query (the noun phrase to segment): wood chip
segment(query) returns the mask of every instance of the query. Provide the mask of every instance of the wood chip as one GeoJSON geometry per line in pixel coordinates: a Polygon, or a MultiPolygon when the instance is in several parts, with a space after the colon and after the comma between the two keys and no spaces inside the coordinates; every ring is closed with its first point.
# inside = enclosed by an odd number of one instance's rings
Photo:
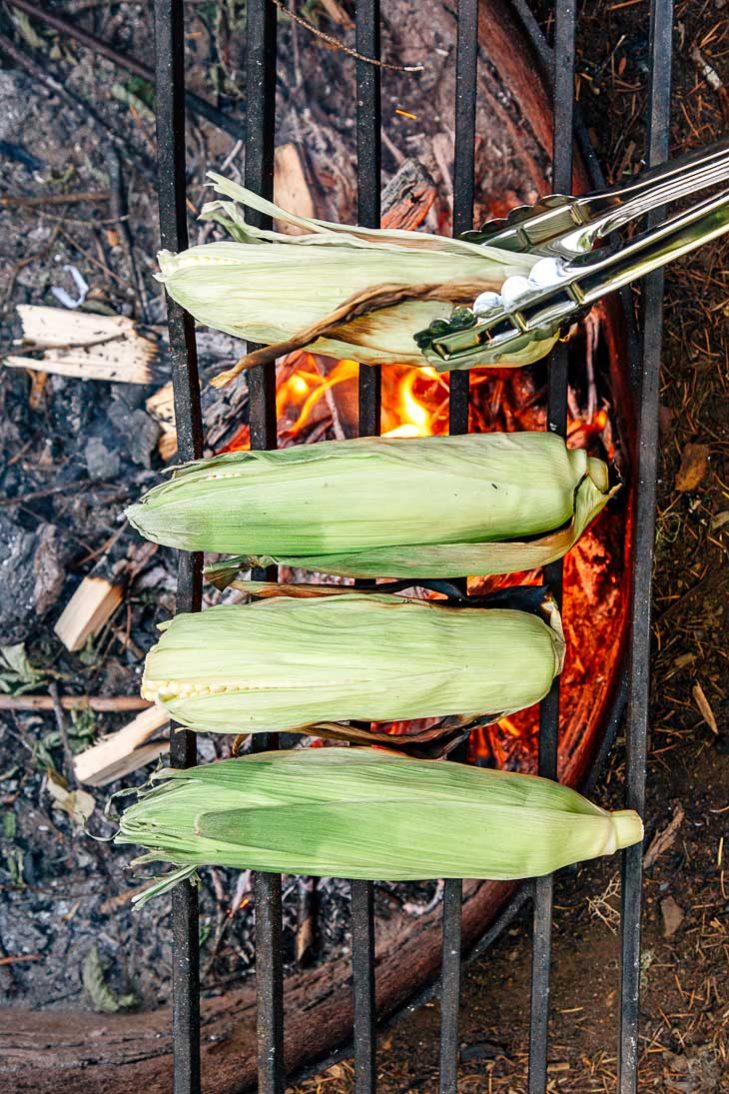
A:
{"type": "Polygon", "coordinates": [[[92,574],[84,578],[69,601],[55,625],[54,630],[57,636],[71,653],[82,649],[88,640],[102,628],[120,604],[123,597],[123,585],[105,577],[92,574]]]}
{"type": "Polygon", "coordinates": [[[692,689],[692,694],[698,708],[703,718],[713,733],[717,735],[719,732],[717,723],[712,709],[700,683],[696,682],[692,689]]]}
{"type": "Polygon", "coordinates": [[[675,486],[678,492],[688,492],[696,490],[703,480],[709,467],[710,447],[705,444],[687,443],[683,449],[680,467],[676,477],[675,486]]]}
{"type": "Polygon", "coordinates": [[[118,315],[105,316],[59,308],[31,305],[18,305],[17,310],[22,323],[24,340],[33,349],[44,350],[41,358],[9,355],[5,359],[6,366],[56,374],[84,380],[98,380],[142,384],[147,384],[153,381],[153,367],[157,357],[157,343],[143,336],[132,319],[118,315]]]}

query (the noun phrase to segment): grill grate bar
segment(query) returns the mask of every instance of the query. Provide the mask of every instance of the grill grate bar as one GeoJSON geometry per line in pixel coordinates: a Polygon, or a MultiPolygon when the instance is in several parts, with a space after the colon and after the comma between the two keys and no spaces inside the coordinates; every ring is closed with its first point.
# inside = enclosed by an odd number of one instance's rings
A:
{"type": "Polygon", "coordinates": [[[351,885],[353,992],[353,1028],[355,1075],[355,1094],[374,1094],[377,1080],[376,1063],[376,1032],[375,955],[374,887],[370,881],[354,880],[351,885]]]}
{"type": "MultiPolygon", "coordinates": [[[[176,252],[188,247],[186,210],[185,141],[184,13],[182,0],[155,0],[155,60],[158,187],[161,246],[176,252]]],[[[174,1094],[198,1094],[200,1087],[199,937],[197,889],[187,880],[172,891],[172,930],[174,959],[172,964],[173,1068],[174,1094]]],[[[195,335],[192,317],[168,299],[168,325],[179,455],[184,461],[202,456],[203,434],[195,335]]],[[[202,555],[180,553],[178,565],[177,606],[178,611],[197,611],[201,606],[202,555]]],[[[193,732],[181,729],[172,734],[170,752],[172,766],[193,767],[196,761],[196,740],[193,732]]]]}
{"type": "MultiPolygon", "coordinates": [[[[453,234],[457,235],[473,227],[476,106],[477,92],[478,30],[478,0],[459,0],[456,51],[454,165],[453,170],[453,234]]],[[[459,1020],[461,977],[461,941],[463,880],[448,878],[444,883],[442,922],[442,963],[440,997],[441,1009],[439,1094],[457,1094],[459,1050],[459,1020]]],[[[469,428],[469,407],[470,373],[466,371],[451,372],[449,379],[449,433],[466,434],[469,428]]],[[[463,759],[458,748],[453,760],[463,759]]]]}
{"type": "MultiPolygon", "coordinates": [[[[257,1037],[258,1063],[258,1089],[261,1094],[282,1094],[285,1086],[281,878],[278,874],[258,873],[255,879],[257,1037]]],[[[248,0],[247,19],[245,185],[267,199],[273,198],[276,70],[277,66],[277,11],[268,0],[248,0]]],[[[271,449],[277,447],[276,394],[276,363],[251,369],[248,374],[250,435],[252,449],[271,449]]],[[[278,749],[277,734],[260,734],[253,737],[252,752],[278,749]]],[[[254,210],[246,210],[247,219],[258,228],[271,228],[271,219],[254,210]]],[[[254,571],[253,577],[275,579],[276,570],[254,571]]]]}
{"type": "MultiPolygon", "coordinates": [[[[374,1094],[377,1084],[374,886],[372,882],[355,880],[351,884],[353,999],[353,1032],[356,1094],[374,1094]]],[[[356,116],[358,224],[370,227],[379,227],[381,215],[381,71],[376,65],[356,61],[356,116]]],[[[379,436],[381,429],[381,371],[379,366],[360,365],[358,374],[359,420],[359,436],[379,436]]],[[[356,7],[356,49],[362,56],[380,59],[380,0],[358,0],[356,7]]]]}
{"type": "MultiPolygon", "coordinates": [[[[528,1094],[545,1094],[547,1081],[551,948],[553,905],[553,875],[535,879],[532,949],[530,1035],[528,1094]]],[[[553,90],[553,191],[559,193],[572,193],[574,104],[575,29],[576,18],[575,0],[555,0],[555,15],[553,90]]],[[[552,780],[557,778],[560,701],[560,685],[558,676],[541,705],[538,766],[539,774],[552,780]]],[[[566,345],[558,344],[549,358],[547,429],[564,437],[567,430],[568,351],[566,345]]],[[[561,608],[563,565],[561,560],[545,567],[544,580],[561,608]]]]}
{"type": "MultiPolygon", "coordinates": [[[[625,805],[644,815],[648,733],[649,725],[652,567],[655,535],[659,392],[663,313],[663,271],[658,271],[645,279],[642,342],[642,358],[638,449],[637,453],[636,530],[629,655],[629,697],[626,730],[627,764],[625,805]]],[[[623,851],[621,894],[621,1002],[618,1065],[618,1094],[634,1094],[637,1088],[640,969],[640,938],[642,891],[642,847],[638,845],[623,851]]],[[[648,162],[651,167],[668,157],[671,91],[673,0],[652,0],[650,15],[650,78],[648,108],[648,162]]],[[[656,210],[651,220],[660,221],[662,210],[656,210]]]]}
{"type": "MultiPolygon", "coordinates": [[[[478,0],[459,0],[456,51],[455,122],[453,183],[453,234],[457,235],[473,228],[475,150],[475,131],[477,87],[478,27],[478,0]]],[[[449,415],[450,421],[450,433],[467,433],[469,424],[469,371],[464,370],[451,373],[449,381],[450,389],[449,415]]]]}

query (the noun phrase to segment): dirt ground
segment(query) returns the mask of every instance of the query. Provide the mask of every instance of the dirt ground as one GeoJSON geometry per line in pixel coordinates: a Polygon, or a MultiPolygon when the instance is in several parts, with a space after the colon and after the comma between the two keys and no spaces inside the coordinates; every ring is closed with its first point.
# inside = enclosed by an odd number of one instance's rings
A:
{"type": "MultiPolygon", "coordinates": [[[[710,1094],[729,1088],[726,1021],[729,892],[725,872],[729,760],[726,587],[729,522],[726,244],[715,244],[667,273],[654,609],[654,679],[647,826],[649,840],[675,822],[665,849],[647,870],[645,895],[641,1091],[710,1094]]],[[[50,682],[97,694],[135,694],[141,655],[153,641],[155,623],[173,608],[174,562],[164,551],[144,561],[123,614],[78,656],[59,652],[50,627],[80,577],[100,557],[138,561],[139,543],[124,532],[116,514],[157,476],[159,428],[144,411],[145,390],[131,385],[71,384],[52,377],[32,387],[26,372],[1,370],[0,549],[13,559],[13,576],[0,584],[1,646],[24,643],[32,668],[0,666],[0,689],[46,691],[50,682]]],[[[5,6],[0,10],[0,32],[103,114],[104,124],[60,98],[49,100],[34,77],[0,51],[1,194],[12,199],[48,187],[116,195],[57,209],[4,200],[0,222],[2,351],[18,336],[17,303],[56,303],[51,286],[76,292],[68,266],[76,266],[91,286],[86,306],[161,322],[162,298],[152,277],[156,219],[149,87],[46,28],[5,6]],[[131,240],[122,228],[128,208],[131,240]]],[[[4,715],[0,739],[0,993],[8,1001],[33,1005],[153,1005],[166,996],[170,957],[160,907],[132,917],[123,898],[130,882],[104,844],[80,843],[71,818],[51,808],[47,792],[48,768],[70,777],[70,754],[125,719],[69,716],[60,727],[52,713],[4,715]]],[[[618,976],[617,877],[612,860],[560,873],[556,891],[549,1091],[573,1094],[614,1090],[618,976]]],[[[577,96],[607,178],[616,179],[640,162],[644,136],[647,0],[601,0],[581,5],[577,96]]],[[[467,972],[463,996],[459,1090],[523,1094],[528,1028],[529,922],[525,912],[467,972]]],[[[729,9],[724,0],[676,4],[672,153],[719,138],[729,126],[729,9]]],[[[239,102],[241,3],[191,3],[191,86],[228,110],[239,102]]],[[[438,1009],[435,1002],[412,1013],[382,1036],[378,1060],[383,1094],[436,1090],[438,1009]]],[[[52,7],[150,64],[149,16],[142,5],[67,0],[52,7]]],[[[246,920],[218,955],[217,892],[236,888],[237,878],[222,873],[209,882],[202,957],[212,990],[223,990],[253,950],[246,920]]],[[[351,141],[350,105],[328,99],[328,115],[303,115],[304,132],[293,133],[296,110],[284,117],[280,138],[330,143],[333,173],[340,148],[351,141]]],[[[223,164],[232,144],[210,128],[191,130],[190,202],[200,207],[204,168],[223,164]]],[[[352,1089],[352,1066],[346,1060],[295,1089],[341,1094],[352,1089]]],[[[599,800],[621,801],[624,753],[619,741],[603,780],[599,800]]],[[[283,29],[291,85],[300,77],[302,35],[283,29]]],[[[203,371],[217,369],[231,346],[208,335],[202,342],[203,371]]],[[[301,7],[329,33],[350,36],[315,0],[301,7]]],[[[321,97],[331,96],[332,58],[322,46],[321,97]]],[[[402,136],[410,153],[423,142],[417,126],[406,121],[402,136]]],[[[91,826],[109,832],[98,805],[91,826]]],[[[163,344],[155,376],[166,379],[163,344]]],[[[287,895],[295,925],[298,894],[287,895]]],[[[332,947],[345,944],[335,929],[332,947]]]]}

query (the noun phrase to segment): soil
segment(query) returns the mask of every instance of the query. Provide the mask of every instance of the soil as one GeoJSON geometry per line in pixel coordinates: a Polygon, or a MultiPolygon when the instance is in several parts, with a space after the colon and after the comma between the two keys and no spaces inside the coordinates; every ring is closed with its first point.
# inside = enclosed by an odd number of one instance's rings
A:
{"type": "MultiPolygon", "coordinates": [[[[728,890],[724,872],[729,760],[725,584],[727,568],[727,246],[716,244],[668,269],[661,402],[661,455],[654,597],[654,685],[647,827],[649,840],[683,810],[674,840],[646,872],[641,1090],[710,1094],[729,1085],[726,1028],[728,890]],[[708,445],[708,462],[689,450],[690,444],[708,445]]],[[[80,578],[102,557],[137,560],[140,543],[124,529],[122,508],[158,476],[157,426],[143,408],[148,389],[118,384],[68,382],[52,376],[32,390],[27,373],[2,369],[0,546],[13,578],[0,586],[1,645],[24,643],[29,662],[27,689],[129,696],[138,692],[140,656],[155,640],[155,624],[174,609],[174,560],[162,549],[145,561],[119,616],[78,656],[64,652],[51,627],[80,578]]],[[[19,333],[17,303],[56,303],[51,286],[77,291],[66,266],[76,266],[91,287],[85,307],[134,315],[160,331],[158,382],[166,377],[162,297],[152,275],[157,241],[149,87],[7,5],[0,14],[0,30],[90,104],[105,123],[45,92],[13,63],[0,70],[3,195],[115,190],[116,211],[104,202],[41,208],[11,202],[0,221],[2,352],[19,333]],[[130,245],[117,217],[129,208],[130,245]]],[[[64,735],[72,752],[129,720],[119,716],[67,715],[63,722],[34,713],[4,716],[0,736],[0,994],[15,1005],[153,1005],[166,998],[171,968],[164,909],[151,904],[138,916],[129,911],[130,856],[85,838],[48,796],[48,769],[72,779],[64,735]]],[[[619,951],[614,929],[619,898],[614,863],[610,861],[563,872],[557,878],[550,1048],[550,1091],[582,1092],[614,1089],[619,951]]],[[[638,166],[644,141],[647,3],[601,0],[580,11],[579,101],[607,178],[616,179],[638,166]]],[[[523,1092],[528,1029],[529,922],[526,911],[467,972],[463,996],[459,1090],[523,1092]]],[[[336,81],[338,58],[322,45],[310,72],[305,31],[281,23],[287,66],[279,120],[280,140],[299,139],[332,165],[322,198],[334,219],[350,199],[351,106],[336,81]],[[304,65],[308,96],[321,105],[302,112],[296,93],[304,65]]],[[[672,153],[716,139],[727,127],[727,88],[710,86],[691,54],[696,48],[728,86],[729,16],[722,0],[676,4],[672,153]]],[[[237,105],[244,4],[188,4],[191,87],[228,110],[237,105]]],[[[246,900],[245,878],[211,871],[204,899],[202,960],[208,991],[222,991],[247,966],[254,942],[250,917],[225,918],[233,893],[246,900]]],[[[410,1014],[380,1038],[380,1089],[386,1094],[437,1089],[438,1006],[434,1002],[410,1014]]],[[[152,63],[147,5],[69,1],[52,5],[119,49],[152,63]]],[[[189,126],[190,200],[199,209],[205,169],[225,163],[233,142],[209,127],[189,126]]],[[[415,120],[400,117],[391,138],[440,176],[428,140],[436,108],[415,120]]],[[[346,946],[345,895],[334,882],[319,895],[335,907],[328,916],[332,953],[346,946]]],[[[345,1060],[296,1090],[336,1093],[352,1090],[352,1064],[345,1060]]],[[[618,803],[622,792],[623,751],[619,741],[596,796],[618,803]]],[[[293,881],[287,891],[287,953],[292,960],[303,897],[293,881]]],[[[203,338],[203,371],[211,372],[231,354],[229,341],[203,338]]],[[[314,2],[305,9],[328,33],[350,39],[314,2]]],[[[100,791],[90,828],[102,836],[112,831],[101,812],[108,792],[100,791]]],[[[386,76],[387,101],[396,105],[405,77],[386,76]]],[[[506,193],[524,184],[506,170],[493,189],[506,193]]],[[[23,682],[0,669],[0,688],[18,691],[23,682]]],[[[388,915],[394,898],[380,887],[380,914],[388,915]]],[[[193,240],[205,239],[205,227],[191,221],[193,240]]],[[[205,742],[204,759],[228,746],[205,742]]],[[[392,174],[397,162],[386,149],[385,172],[392,174]]],[[[411,896],[426,903],[430,887],[411,896]]]]}

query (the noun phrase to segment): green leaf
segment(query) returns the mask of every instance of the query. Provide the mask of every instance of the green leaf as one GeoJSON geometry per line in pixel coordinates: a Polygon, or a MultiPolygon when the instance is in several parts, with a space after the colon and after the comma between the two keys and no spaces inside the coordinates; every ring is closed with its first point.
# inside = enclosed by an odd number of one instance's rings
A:
{"type": "Polygon", "coordinates": [[[95,945],[87,954],[82,964],[82,980],[84,988],[94,1008],[97,1012],[109,1014],[136,1006],[138,1002],[135,994],[115,995],[104,980],[105,972],[97,949],[95,945]]]}
{"type": "Polygon", "coordinates": [[[31,664],[26,656],[24,642],[12,645],[0,645],[0,691],[15,695],[19,695],[31,690],[43,680],[45,673],[31,664]]]}
{"type": "Polygon", "coordinates": [[[3,815],[3,838],[7,840],[13,840],[17,831],[17,818],[14,812],[10,810],[6,810],[3,815]]]}

